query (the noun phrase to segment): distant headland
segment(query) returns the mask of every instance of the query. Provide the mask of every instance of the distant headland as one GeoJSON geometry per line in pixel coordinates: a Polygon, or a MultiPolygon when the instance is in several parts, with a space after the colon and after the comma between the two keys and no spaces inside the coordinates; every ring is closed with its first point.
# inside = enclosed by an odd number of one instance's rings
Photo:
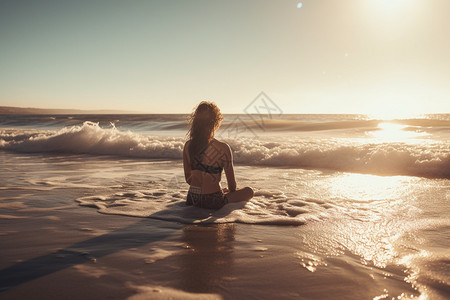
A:
{"type": "Polygon", "coordinates": [[[15,107],[7,106],[0,106],[0,114],[135,114],[139,112],[132,111],[110,110],[88,110],[66,109],[54,109],[32,108],[15,107]]]}

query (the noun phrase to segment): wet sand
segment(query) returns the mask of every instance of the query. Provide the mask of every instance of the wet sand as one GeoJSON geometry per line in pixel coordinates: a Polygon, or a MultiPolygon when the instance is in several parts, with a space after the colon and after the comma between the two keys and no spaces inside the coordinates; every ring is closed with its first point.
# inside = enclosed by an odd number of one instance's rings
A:
{"type": "Polygon", "coordinates": [[[2,228],[7,228],[0,237],[2,247],[0,251],[1,260],[0,273],[2,291],[0,295],[1,299],[81,299],[107,298],[158,299],[197,297],[230,299],[269,298],[287,299],[291,298],[304,299],[318,298],[325,299],[370,299],[383,294],[387,288],[393,296],[407,292],[417,296],[417,292],[403,278],[403,269],[384,269],[361,265],[360,258],[347,253],[335,257],[306,252],[302,244],[302,235],[312,234],[318,224],[300,227],[285,227],[236,224],[218,224],[206,226],[180,224],[156,220],[99,214],[94,210],[67,203],[68,207],[62,209],[28,212],[31,217],[5,220],[1,218],[2,228]]]}
{"type": "MultiPolygon", "coordinates": [[[[105,193],[119,183],[123,186],[129,182],[134,184],[119,189],[133,191],[136,187],[148,185],[149,174],[168,172],[166,166],[150,168],[137,161],[83,156],[59,157],[36,155],[3,154],[0,195],[0,298],[5,299],[264,299],[366,299],[417,298],[425,294],[431,299],[445,299],[448,295],[446,280],[420,274],[426,280],[418,287],[412,277],[415,271],[393,261],[389,247],[393,243],[382,241],[390,235],[382,234],[390,225],[378,228],[362,227],[382,224],[366,220],[334,219],[311,221],[299,226],[258,225],[233,223],[202,225],[184,224],[149,218],[140,218],[120,215],[102,214],[92,207],[80,206],[75,200],[81,197],[105,193]]],[[[410,235],[405,235],[399,246],[408,245],[407,253],[418,254],[410,235]]],[[[437,275],[446,273],[445,267],[437,275]]],[[[441,264],[443,258],[433,261],[441,264]]]]}

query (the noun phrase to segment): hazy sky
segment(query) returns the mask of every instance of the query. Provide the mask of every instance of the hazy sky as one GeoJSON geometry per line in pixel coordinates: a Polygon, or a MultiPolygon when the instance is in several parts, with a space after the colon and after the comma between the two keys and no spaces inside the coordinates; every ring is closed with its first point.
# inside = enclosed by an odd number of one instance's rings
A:
{"type": "Polygon", "coordinates": [[[51,108],[104,109],[123,109],[144,112],[189,112],[201,100],[214,100],[225,113],[240,113],[262,90],[286,113],[384,113],[394,114],[433,112],[450,112],[450,0],[304,0],[298,9],[300,1],[290,0],[153,1],[147,0],[100,1],[88,0],[66,1],[0,0],[0,105],[51,108]]]}

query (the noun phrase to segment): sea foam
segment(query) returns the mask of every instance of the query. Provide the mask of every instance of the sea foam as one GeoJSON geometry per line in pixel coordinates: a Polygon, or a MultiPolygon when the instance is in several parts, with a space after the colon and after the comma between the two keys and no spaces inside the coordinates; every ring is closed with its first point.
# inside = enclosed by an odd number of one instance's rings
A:
{"type": "MultiPolygon", "coordinates": [[[[279,136],[252,138],[239,138],[227,140],[233,150],[235,163],[245,165],[276,167],[322,169],[351,172],[386,175],[408,175],[435,178],[450,178],[450,145],[445,142],[426,140],[422,143],[392,142],[382,142],[371,139],[296,138],[294,134],[292,137],[279,136]]],[[[28,153],[55,153],[78,154],[113,155],[128,157],[155,159],[181,159],[185,137],[149,136],[129,131],[122,131],[112,126],[108,128],[103,128],[97,123],[87,121],[80,125],[66,127],[58,131],[46,130],[14,129],[0,129],[0,149],[28,153]]]]}
{"type": "Polygon", "coordinates": [[[161,137],[156,138],[137,134],[130,131],[120,131],[113,126],[110,128],[102,128],[96,123],[86,121],[80,126],[66,127],[58,131],[40,130],[0,130],[0,148],[7,150],[11,150],[28,153],[50,152],[80,154],[113,155],[132,157],[177,159],[181,157],[183,142],[181,138],[161,137]]]}
{"type": "Polygon", "coordinates": [[[327,216],[327,211],[330,207],[324,204],[320,205],[307,199],[299,200],[288,200],[284,193],[264,191],[255,193],[255,197],[249,202],[231,203],[216,211],[185,206],[185,193],[173,192],[169,189],[157,189],[138,190],[114,193],[106,195],[89,196],[77,198],[77,202],[82,206],[97,208],[100,213],[150,218],[178,222],[185,224],[237,223],[276,225],[302,225],[310,221],[317,220],[327,216]]]}

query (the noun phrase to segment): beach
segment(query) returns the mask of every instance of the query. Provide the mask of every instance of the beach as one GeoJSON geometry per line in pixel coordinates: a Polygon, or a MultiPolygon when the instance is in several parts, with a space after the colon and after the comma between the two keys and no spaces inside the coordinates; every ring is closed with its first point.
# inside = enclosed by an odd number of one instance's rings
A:
{"type": "Polygon", "coordinates": [[[187,128],[186,115],[0,115],[0,299],[100,299],[439,299],[450,297],[449,265],[450,223],[448,219],[450,194],[450,115],[437,115],[390,121],[379,120],[359,115],[288,115],[265,121],[263,128],[246,115],[227,115],[215,138],[227,141],[233,149],[238,186],[253,186],[256,196],[248,203],[229,204],[217,211],[186,207],[185,202],[188,186],[184,181],[181,154],[187,128]]]}

